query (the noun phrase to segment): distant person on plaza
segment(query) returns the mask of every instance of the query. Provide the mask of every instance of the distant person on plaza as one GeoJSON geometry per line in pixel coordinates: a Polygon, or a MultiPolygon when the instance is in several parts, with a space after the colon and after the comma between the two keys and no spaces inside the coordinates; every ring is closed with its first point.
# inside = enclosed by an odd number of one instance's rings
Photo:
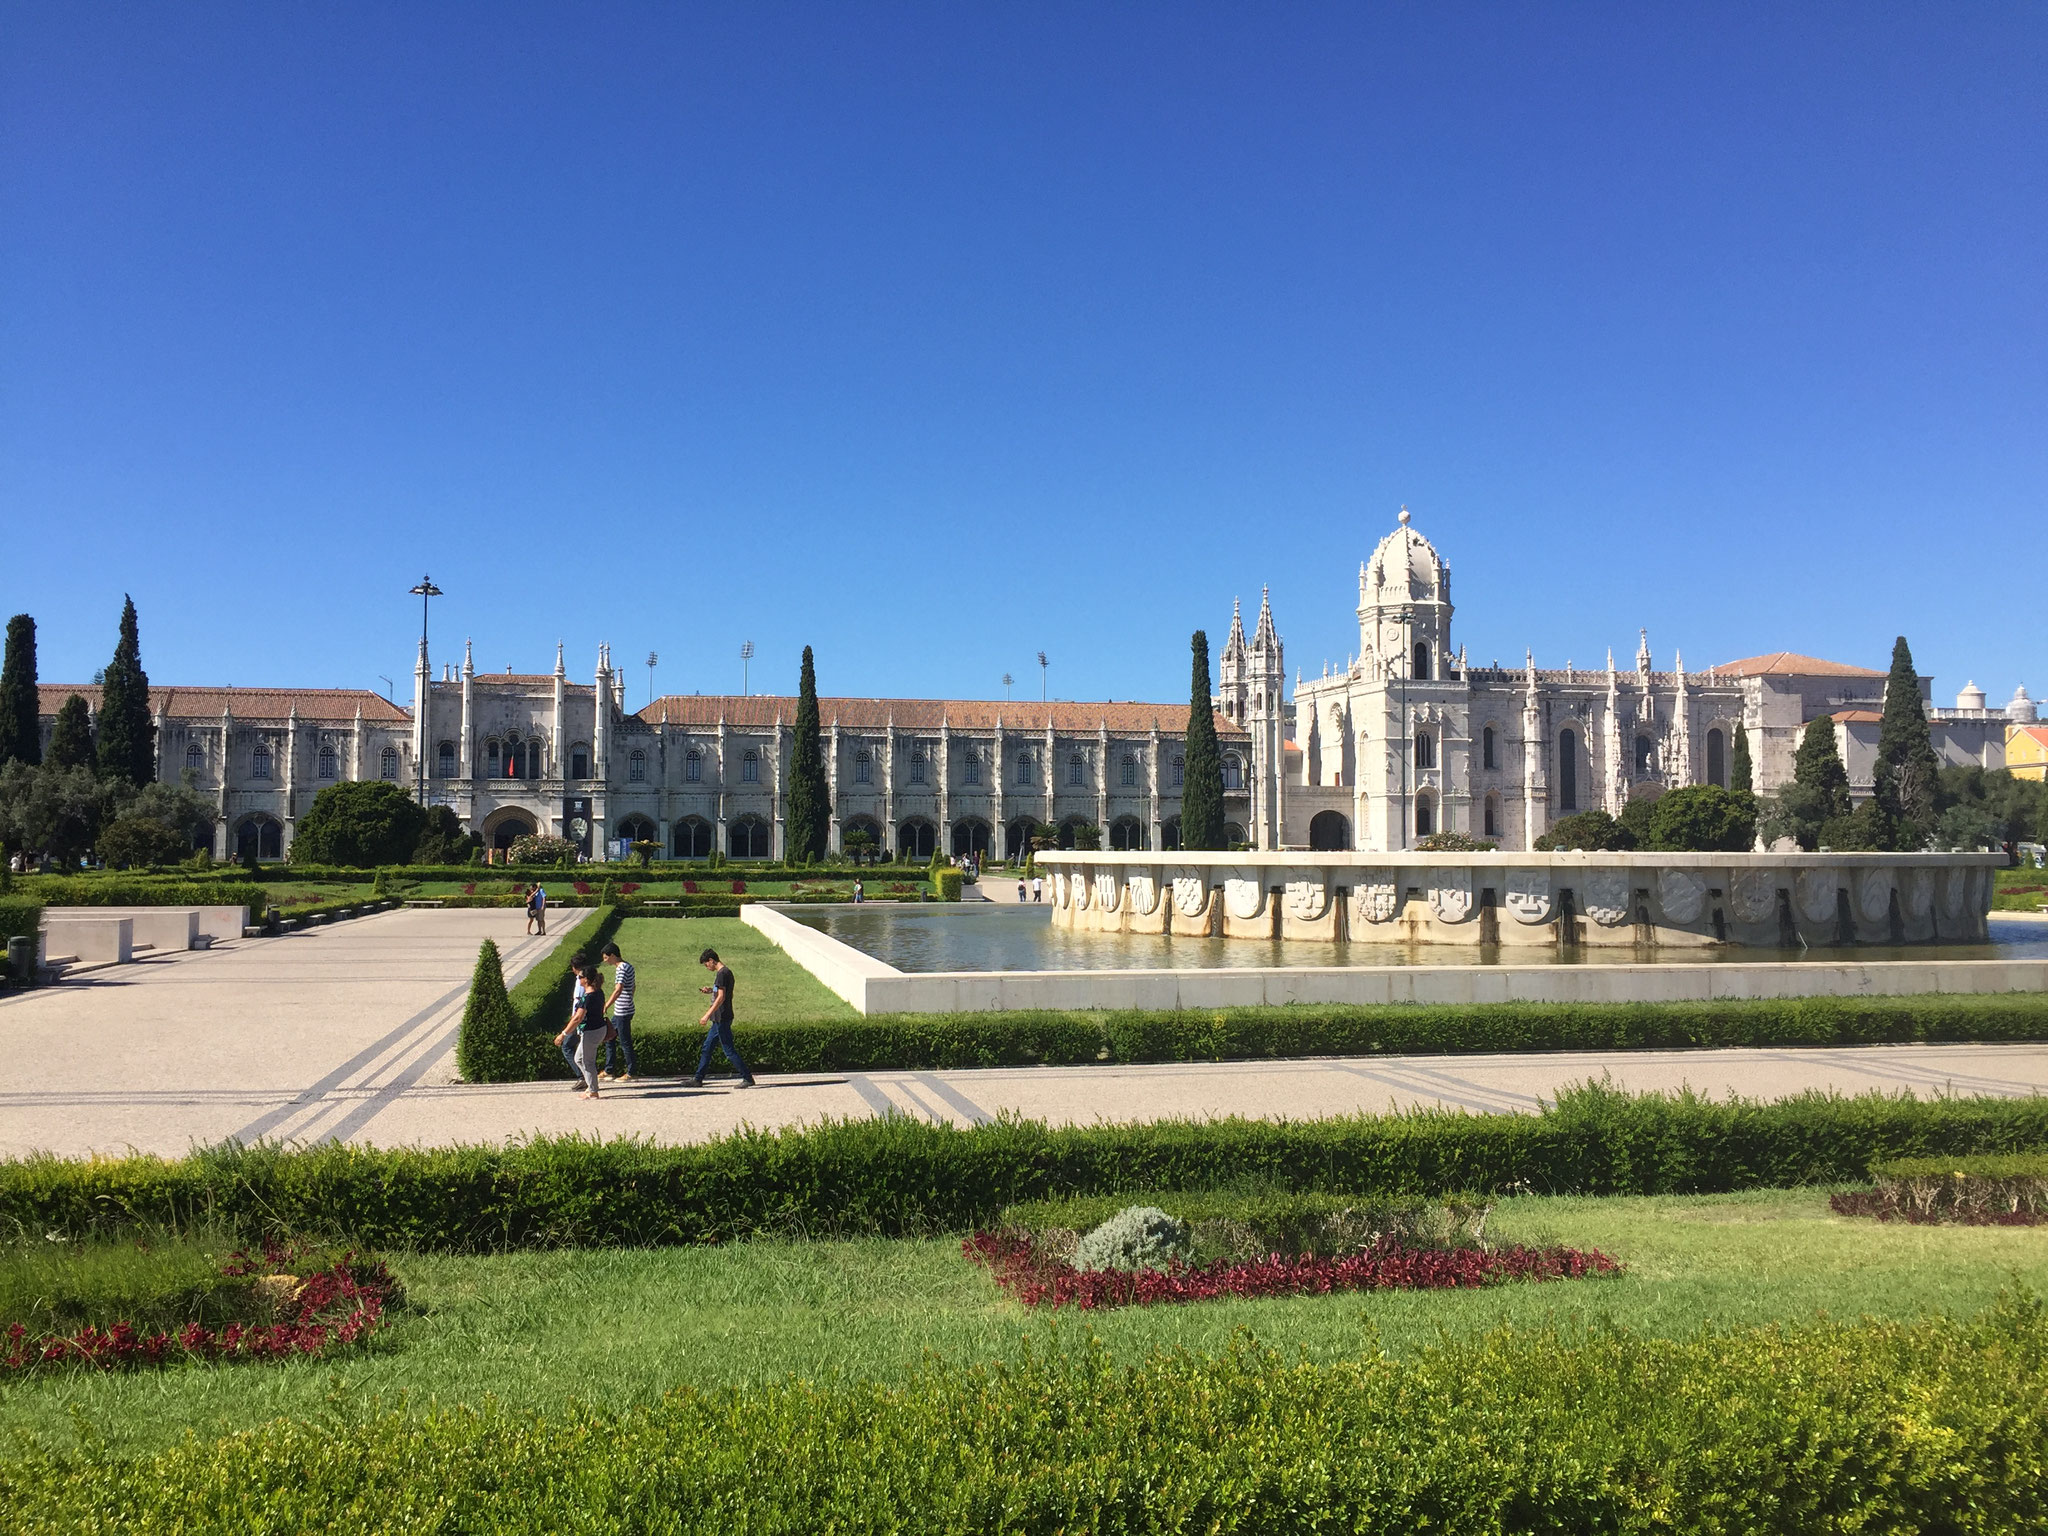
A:
{"type": "Polygon", "coordinates": [[[1043,876],[1034,873],[1031,879],[1031,898],[1034,903],[1042,903],[1043,889],[1043,876]]]}
{"type": "Polygon", "coordinates": [[[1020,904],[1028,900],[1028,884],[1026,876],[1020,872],[1018,879],[1017,898],[1020,904]]]}
{"type": "Polygon", "coordinates": [[[864,884],[857,877],[852,886],[852,899],[855,904],[860,904],[864,902],[864,884]]]}
{"type": "Polygon", "coordinates": [[[526,932],[546,935],[546,894],[543,886],[537,879],[529,894],[527,904],[528,927],[526,932]]]}
{"type": "Polygon", "coordinates": [[[707,948],[700,954],[700,964],[713,973],[713,984],[700,988],[700,993],[712,993],[712,1002],[700,1021],[706,1031],[693,1086],[701,1087],[710,1064],[714,1043],[741,1075],[740,1088],[753,1088],[756,1084],[750,1070],[738,1051],[732,1035],[734,984],[733,972],[722,963],[715,949],[707,948]]]}
{"type": "Polygon", "coordinates": [[[632,964],[624,960],[615,942],[609,942],[603,947],[602,960],[614,966],[613,988],[603,1008],[610,1024],[603,1050],[605,1070],[599,1075],[620,1082],[635,1081],[636,1060],[632,1042],[631,1029],[635,1006],[635,971],[632,964]],[[615,1070],[622,1063],[623,1071],[615,1070]]]}
{"type": "Polygon", "coordinates": [[[579,956],[583,963],[579,971],[576,1001],[569,1024],[556,1040],[568,1056],[573,1041],[572,1067],[579,1079],[580,1097],[598,1099],[598,1059],[608,1026],[602,1011],[604,993],[601,977],[585,956],[579,956]]]}

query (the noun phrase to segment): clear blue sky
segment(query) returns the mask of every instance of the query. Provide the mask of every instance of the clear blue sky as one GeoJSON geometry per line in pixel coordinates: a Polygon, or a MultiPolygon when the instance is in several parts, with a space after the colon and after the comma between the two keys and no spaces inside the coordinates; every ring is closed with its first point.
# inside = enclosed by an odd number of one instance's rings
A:
{"type": "Polygon", "coordinates": [[[2019,680],[2048,693],[2041,594],[2048,534],[2048,8],[2035,4],[1656,6],[47,5],[0,4],[0,610],[37,614],[45,680],[84,678],[110,654],[122,592],[140,604],[146,665],[157,682],[407,687],[423,568],[437,580],[436,664],[473,634],[482,669],[546,670],[559,636],[579,677],[609,639],[640,704],[652,647],[663,691],[736,690],[740,641],[755,640],[754,688],[789,691],[806,641],[828,692],[999,697],[1004,670],[1033,698],[1042,647],[1057,697],[1186,698],[1186,638],[1270,582],[1291,665],[1311,672],[1355,646],[1356,568],[1405,502],[1455,567],[1456,634],[1476,657],[1596,664],[1648,624],[1660,667],[1787,648],[1881,667],[1902,630],[1944,702],[1971,675],[2001,701],[2019,680]]]}

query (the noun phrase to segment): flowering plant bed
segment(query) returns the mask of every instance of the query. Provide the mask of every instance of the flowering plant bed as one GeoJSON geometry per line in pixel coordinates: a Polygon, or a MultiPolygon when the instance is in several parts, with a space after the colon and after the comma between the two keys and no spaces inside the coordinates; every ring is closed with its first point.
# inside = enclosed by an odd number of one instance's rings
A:
{"type": "Polygon", "coordinates": [[[224,1295],[241,1315],[224,1323],[192,1320],[180,1324],[88,1323],[67,1332],[51,1332],[14,1320],[0,1330],[0,1378],[55,1368],[122,1369],[204,1362],[288,1359],[322,1355],[361,1342],[380,1328],[401,1291],[383,1262],[266,1244],[257,1256],[238,1249],[218,1267],[222,1284],[209,1294],[216,1305],[224,1295]]]}
{"type": "Polygon", "coordinates": [[[1081,1270],[1040,1254],[1026,1236],[979,1231],[962,1245],[969,1259],[988,1267],[997,1284],[1028,1306],[1075,1306],[1083,1310],[1235,1298],[1245,1299],[1385,1289],[1473,1288],[1511,1281],[1569,1279],[1619,1272],[1619,1264],[1597,1250],[1520,1247],[1419,1247],[1386,1240],[1342,1257],[1273,1255],[1251,1262],[1225,1260],[1198,1266],[1170,1265],[1167,1269],[1081,1270]]]}

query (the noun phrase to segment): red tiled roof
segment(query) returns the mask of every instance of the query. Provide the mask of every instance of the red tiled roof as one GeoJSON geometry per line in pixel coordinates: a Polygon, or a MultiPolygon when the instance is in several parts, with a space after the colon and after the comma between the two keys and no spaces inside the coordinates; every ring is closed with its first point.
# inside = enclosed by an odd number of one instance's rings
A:
{"type": "Polygon", "coordinates": [[[1826,718],[1830,718],[1839,723],[1879,723],[1883,715],[1878,711],[1860,709],[1834,710],[1826,718]]]}
{"type": "MultiPolygon", "coordinates": [[[[295,703],[301,719],[352,722],[359,707],[367,723],[409,722],[411,713],[369,689],[282,689],[166,686],[150,688],[150,713],[183,718],[219,719],[225,704],[235,718],[256,720],[287,719],[295,703]]],[[[81,695],[96,712],[101,688],[93,684],[39,684],[39,711],[53,717],[71,694],[81,695]]]]}
{"type": "MultiPolygon", "coordinates": [[[[993,729],[999,718],[1006,731],[1043,733],[1049,718],[1056,732],[1091,733],[1106,725],[1111,732],[1123,735],[1147,733],[1155,724],[1165,734],[1184,734],[1190,711],[1189,705],[1118,702],[1024,702],[858,698],[819,698],[821,725],[828,731],[835,720],[843,728],[874,730],[893,722],[898,730],[935,732],[944,723],[959,729],[993,729]]],[[[789,696],[667,695],[637,713],[643,721],[714,727],[720,719],[733,726],[760,727],[795,723],[797,700],[789,696]]],[[[1216,717],[1218,736],[1237,737],[1247,733],[1220,712],[1216,717]]]]}
{"type": "Polygon", "coordinates": [[[2048,748],[2048,725],[2017,726],[2009,729],[2009,736],[2022,735],[2048,748]]]}
{"type": "Polygon", "coordinates": [[[1887,676],[1886,672],[1829,661],[1786,651],[1781,651],[1721,664],[1713,669],[1716,673],[1735,676],[1781,675],[1832,677],[1862,677],[1875,678],[1887,676]]]}

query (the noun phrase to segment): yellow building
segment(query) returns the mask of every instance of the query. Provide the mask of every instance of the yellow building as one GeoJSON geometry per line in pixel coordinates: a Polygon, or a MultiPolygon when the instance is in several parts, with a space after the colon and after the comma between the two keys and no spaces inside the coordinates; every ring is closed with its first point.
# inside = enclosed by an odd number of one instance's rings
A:
{"type": "Polygon", "coordinates": [[[2006,745],[2006,764],[2015,777],[2039,781],[2048,778],[2048,726],[2034,725],[2013,725],[2008,727],[2006,745]]]}

